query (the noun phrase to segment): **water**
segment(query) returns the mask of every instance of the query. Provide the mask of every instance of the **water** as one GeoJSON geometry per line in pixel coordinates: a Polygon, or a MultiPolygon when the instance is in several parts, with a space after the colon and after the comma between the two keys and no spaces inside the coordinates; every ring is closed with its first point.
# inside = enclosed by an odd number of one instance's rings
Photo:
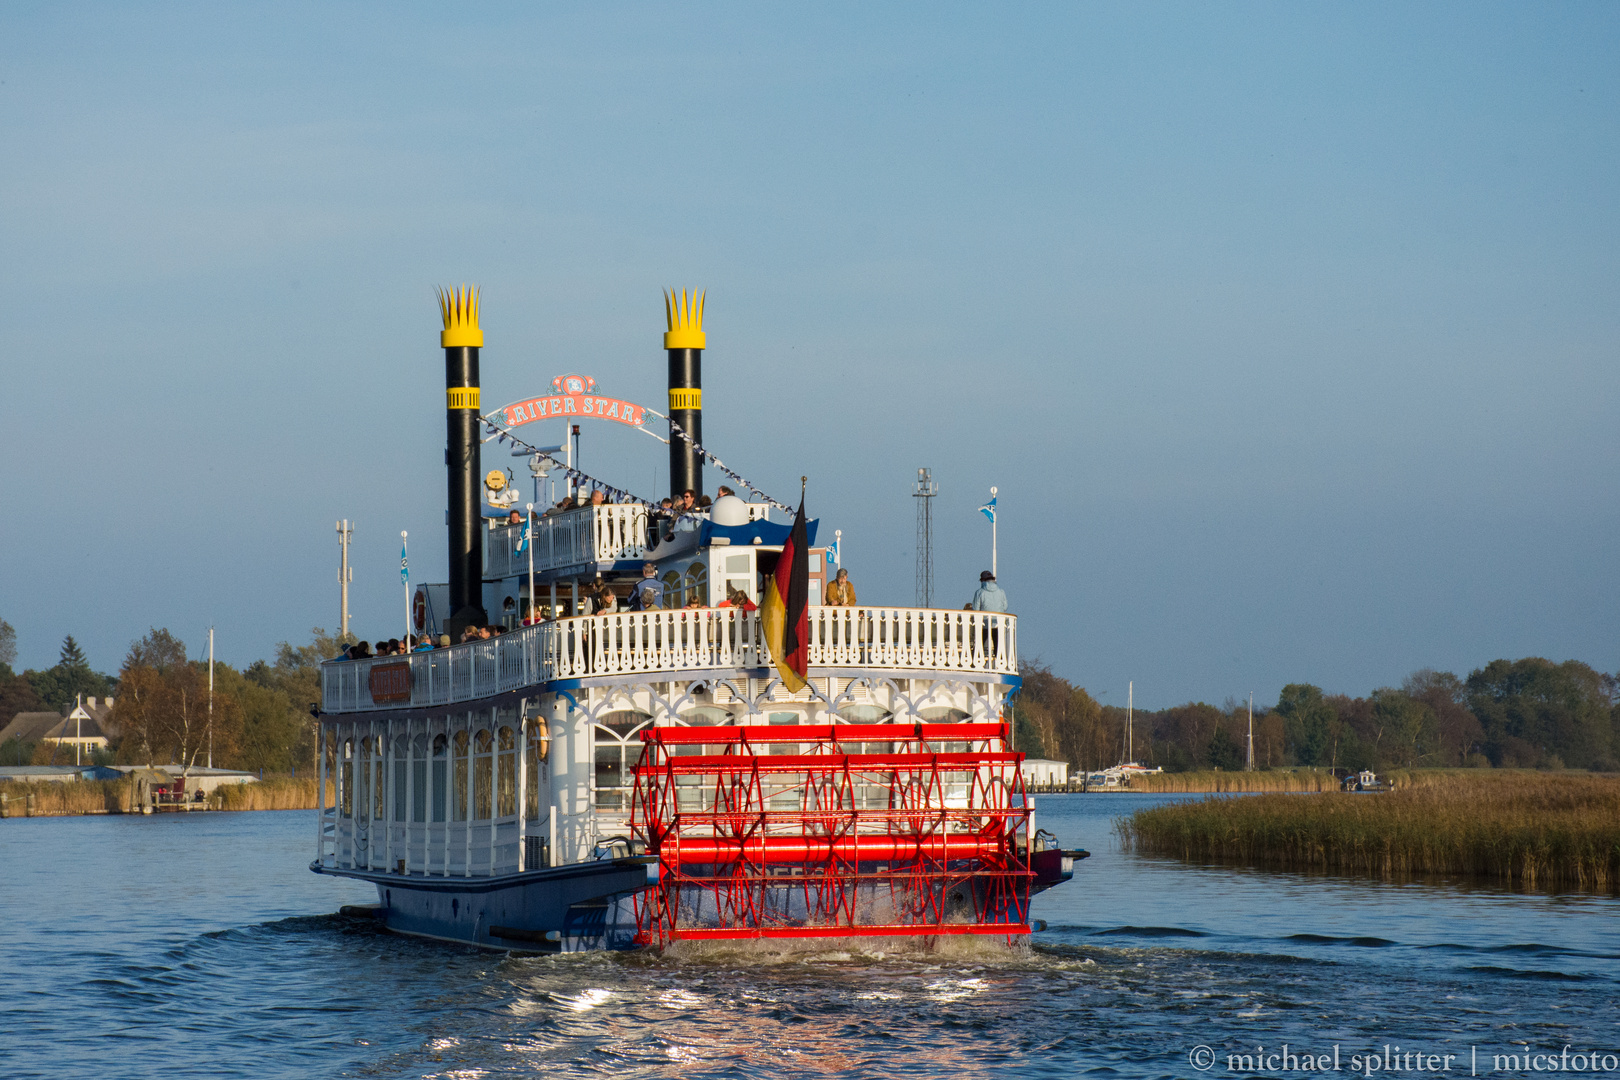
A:
{"type": "Polygon", "coordinates": [[[1419,1075],[1410,1053],[1452,1054],[1451,1075],[1515,1073],[1494,1054],[1599,1050],[1598,1072],[1620,1077],[1620,901],[1606,897],[1547,897],[1446,885],[1394,885],[1183,866],[1119,853],[1108,824],[1114,815],[1177,796],[1042,796],[1039,825],[1095,852],[1071,882],[1036,899],[1036,914],[1051,926],[1025,951],[983,943],[951,943],[934,953],[821,943],[786,952],[753,944],[642,954],[520,958],[394,937],[330,912],[375,898],[370,887],[308,873],[315,829],[311,812],[37,819],[0,821],[0,1078],[257,1077],[790,1077],[1307,1075],[1284,1059],[1229,1071],[1228,1053],[1331,1055],[1337,1043],[1341,1073],[1352,1072],[1351,1056],[1376,1047],[1380,1075],[1419,1075]]]}

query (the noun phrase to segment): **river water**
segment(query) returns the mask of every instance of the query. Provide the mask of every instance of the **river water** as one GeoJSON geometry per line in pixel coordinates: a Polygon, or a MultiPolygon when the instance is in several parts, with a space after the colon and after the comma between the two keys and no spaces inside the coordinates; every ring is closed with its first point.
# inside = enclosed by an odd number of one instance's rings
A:
{"type": "Polygon", "coordinates": [[[1182,797],[1111,795],[1041,796],[1038,824],[1094,852],[1069,883],[1036,898],[1036,914],[1050,926],[1024,950],[983,942],[887,952],[845,942],[806,945],[788,953],[755,944],[640,954],[515,957],[395,937],[333,914],[341,904],[374,902],[370,887],[308,873],[315,831],[312,812],[29,819],[0,821],[0,1078],[351,1077],[848,1077],[1303,1076],[1318,1066],[1363,1075],[1531,1075],[1560,1065],[1620,1078],[1620,901],[1610,897],[1525,895],[1447,884],[1399,885],[1180,865],[1119,852],[1110,820],[1137,807],[1182,797]]]}

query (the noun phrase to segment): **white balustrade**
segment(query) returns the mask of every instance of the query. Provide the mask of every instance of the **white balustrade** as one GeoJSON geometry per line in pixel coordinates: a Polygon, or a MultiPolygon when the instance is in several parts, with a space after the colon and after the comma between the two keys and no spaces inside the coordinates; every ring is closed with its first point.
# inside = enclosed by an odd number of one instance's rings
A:
{"type": "MultiPolygon", "coordinates": [[[[541,517],[534,521],[534,568],[536,572],[591,563],[642,559],[647,552],[649,508],[642,504],[601,504],[541,517]]],[[[486,576],[491,578],[521,575],[528,571],[528,551],[519,550],[524,530],[523,524],[493,525],[488,531],[486,576]]],[[[769,506],[762,503],[748,505],[750,520],[766,519],[769,506]]]]}
{"type": "MultiPolygon", "coordinates": [[[[443,705],[485,698],[558,679],[648,675],[700,670],[760,668],[772,664],[758,613],[726,608],[623,612],[571,618],[528,627],[492,639],[394,657],[322,664],[323,710],[332,713],[443,705]],[[409,665],[409,700],[374,701],[371,688],[372,672],[380,667],[379,684],[387,686],[396,666],[409,665]]],[[[810,667],[1017,674],[1016,615],[934,609],[812,606],[808,611],[810,667]]]]}

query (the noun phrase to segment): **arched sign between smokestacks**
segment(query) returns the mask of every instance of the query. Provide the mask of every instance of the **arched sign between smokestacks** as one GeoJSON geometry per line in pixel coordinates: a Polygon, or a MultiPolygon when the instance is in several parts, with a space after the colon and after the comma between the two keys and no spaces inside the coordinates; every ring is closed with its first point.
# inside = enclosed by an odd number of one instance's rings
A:
{"type": "Polygon", "coordinates": [[[595,381],[592,377],[571,373],[553,379],[554,393],[509,404],[498,410],[508,428],[532,422],[549,419],[591,418],[614,421],[633,427],[643,427],[648,411],[645,407],[625,400],[594,394],[595,381]]]}

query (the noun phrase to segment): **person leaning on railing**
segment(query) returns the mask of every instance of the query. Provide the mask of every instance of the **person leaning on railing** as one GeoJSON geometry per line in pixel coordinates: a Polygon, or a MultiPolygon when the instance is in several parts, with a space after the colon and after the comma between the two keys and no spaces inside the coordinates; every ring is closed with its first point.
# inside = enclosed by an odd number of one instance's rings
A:
{"type": "Polygon", "coordinates": [[[757,606],[742,589],[734,588],[729,588],[726,597],[718,606],[722,608],[730,607],[746,611],[757,611],[757,606]]]}
{"type": "Polygon", "coordinates": [[[826,605],[833,606],[856,606],[857,602],[856,595],[853,585],[849,578],[847,569],[839,568],[833,582],[829,584],[825,598],[826,605]]]}

